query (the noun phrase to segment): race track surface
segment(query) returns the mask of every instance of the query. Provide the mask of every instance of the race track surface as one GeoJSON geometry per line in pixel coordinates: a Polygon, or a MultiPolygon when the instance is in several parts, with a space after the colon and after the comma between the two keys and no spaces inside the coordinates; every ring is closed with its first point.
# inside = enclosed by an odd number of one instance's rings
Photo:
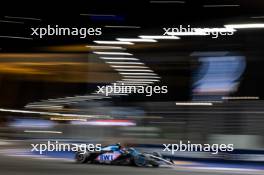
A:
{"type": "Polygon", "coordinates": [[[233,173],[235,172],[224,171],[216,172],[213,170],[208,171],[196,169],[194,170],[186,169],[182,167],[168,168],[163,167],[161,168],[144,168],[124,166],[99,165],[77,164],[71,161],[56,160],[50,159],[38,159],[30,157],[16,157],[0,155],[0,174],[3,175],[54,175],[88,175],[86,174],[95,175],[208,175],[220,175],[229,174],[227,175],[234,174],[248,174],[252,175],[257,174],[263,174],[260,172],[242,172],[244,171],[233,173]]]}

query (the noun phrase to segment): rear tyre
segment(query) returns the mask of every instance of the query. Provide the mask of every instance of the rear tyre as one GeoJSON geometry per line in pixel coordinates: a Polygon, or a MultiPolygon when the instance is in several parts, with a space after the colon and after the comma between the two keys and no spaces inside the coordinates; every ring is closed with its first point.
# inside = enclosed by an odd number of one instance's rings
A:
{"type": "Polygon", "coordinates": [[[75,156],[75,161],[78,163],[83,164],[88,162],[89,154],[90,153],[85,153],[77,152],[75,156]]]}

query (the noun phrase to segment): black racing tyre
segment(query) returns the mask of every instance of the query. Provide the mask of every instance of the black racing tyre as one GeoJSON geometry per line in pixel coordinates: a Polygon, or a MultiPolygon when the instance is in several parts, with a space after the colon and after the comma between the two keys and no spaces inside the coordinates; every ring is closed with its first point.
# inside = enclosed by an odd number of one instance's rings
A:
{"type": "Polygon", "coordinates": [[[86,153],[78,152],[75,154],[75,160],[76,162],[81,164],[86,163],[88,162],[89,154],[90,153],[86,153]]]}
{"type": "Polygon", "coordinates": [[[133,158],[133,164],[138,167],[142,167],[146,166],[146,158],[144,156],[140,155],[136,156],[133,158]]]}

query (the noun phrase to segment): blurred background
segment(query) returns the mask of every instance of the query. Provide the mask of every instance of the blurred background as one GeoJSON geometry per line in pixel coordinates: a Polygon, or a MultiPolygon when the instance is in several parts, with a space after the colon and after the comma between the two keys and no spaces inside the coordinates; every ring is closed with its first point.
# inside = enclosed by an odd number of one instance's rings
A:
{"type": "Polygon", "coordinates": [[[74,174],[76,165],[69,164],[65,171],[65,164],[59,159],[51,163],[49,159],[44,163],[21,159],[21,157],[33,157],[40,161],[45,158],[63,158],[71,160],[74,156],[70,153],[47,153],[43,156],[30,152],[32,143],[44,143],[50,140],[58,140],[64,143],[94,143],[111,144],[119,142],[128,146],[133,146],[145,151],[162,151],[162,144],[182,141],[203,144],[234,144],[234,152],[221,152],[216,155],[206,152],[178,152],[173,155],[167,153],[166,156],[173,158],[178,168],[172,171],[164,170],[133,169],[105,167],[100,170],[92,166],[77,166],[80,174],[89,171],[95,174],[131,172],[145,174],[192,174],[206,173],[210,174],[227,173],[263,173],[264,153],[264,126],[263,77],[264,2],[260,0],[209,0],[159,1],[97,0],[66,2],[41,1],[37,2],[16,1],[11,0],[0,5],[0,150],[1,156],[12,157],[1,160],[3,174],[13,174],[18,171],[37,174],[40,169],[44,173],[74,174]],[[92,36],[82,39],[77,36],[46,36],[42,39],[31,35],[31,28],[45,27],[49,25],[58,25],[62,27],[102,27],[102,36],[92,36]],[[168,93],[149,96],[145,94],[97,94],[98,86],[106,86],[115,83],[124,83],[128,85],[157,86],[168,86],[168,93]],[[208,36],[184,33],[178,33],[177,37],[164,37],[164,28],[176,28],[181,25],[202,28],[223,28],[236,24],[234,34],[215,38],[208,36]],[[30,168],[23,165],[35,165],[36,169],[30,168]],[[13,157],[18,155],[19,159],[13,157]],[[18,166],[16,170],[12,168],[18,166]]]}

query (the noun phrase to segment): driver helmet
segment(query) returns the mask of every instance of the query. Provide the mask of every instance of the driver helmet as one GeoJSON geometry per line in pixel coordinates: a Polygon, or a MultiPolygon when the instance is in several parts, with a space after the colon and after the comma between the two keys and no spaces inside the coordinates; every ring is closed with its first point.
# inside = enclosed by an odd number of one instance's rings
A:
{"type": "Polygon", "coordinates": [[[121,149],[122,147],[120,143],[115,144],[118,146],[118,149],[121,149]]]}

